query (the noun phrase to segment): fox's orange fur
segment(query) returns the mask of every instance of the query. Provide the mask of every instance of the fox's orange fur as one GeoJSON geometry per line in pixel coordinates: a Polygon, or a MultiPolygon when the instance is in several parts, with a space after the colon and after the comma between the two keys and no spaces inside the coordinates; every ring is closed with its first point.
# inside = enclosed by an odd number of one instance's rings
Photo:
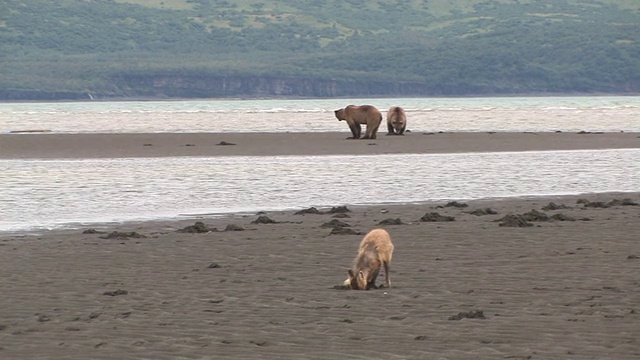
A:
{"type": "Polygon", "coordinates": [[[385,272],[385,282],[387,287],[391,287],[389,268],[394,248],[389,233],[383,229],[373,229],[362,240],[356,257],[353,264],[352,268],[348,270],[349,277],[345,282],[345,284],[356,290],[367,290],[371,288],[376,288],[375,282],[382,266],[384,266],[385,272]]]}
{"type": "Polygon", "coordinates": [[[347,107],[334,111],[335,116],[340,121],[346,121],[353,135],[347,139],[376,139],[376,135],[379,127],[382,121],[382,115],[378,109],[373,106],[369,105],[355,106],[357,105],[348,105],[347,107]],[[361,125],[366,124],[366,130],[365,135],[361,137],[361,125]]]}
{"type": "Polygon", "coordinates": [[[404,135],[407,123],[406,114],[403,108],[395,106],[388,109],[387,115],[387,119],[388,135],[404,135]]]}

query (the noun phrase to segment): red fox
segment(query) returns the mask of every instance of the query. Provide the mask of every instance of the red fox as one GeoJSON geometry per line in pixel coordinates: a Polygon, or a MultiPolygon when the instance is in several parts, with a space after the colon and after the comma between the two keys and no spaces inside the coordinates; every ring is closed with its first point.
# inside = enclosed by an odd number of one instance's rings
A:
{"type": "Polygon", "coordinates": [[[349,285],[353,290],[367,290],[371,288],[376,288],[375,282],[382,265],[385,270],[385,279],[386,287],[391,287],[389,268],[394,248],[389,233],[383,229],[373,229],[362,240],[352,268],[348,270],[349,278],[345,281],[345,285],[349,285]]]}

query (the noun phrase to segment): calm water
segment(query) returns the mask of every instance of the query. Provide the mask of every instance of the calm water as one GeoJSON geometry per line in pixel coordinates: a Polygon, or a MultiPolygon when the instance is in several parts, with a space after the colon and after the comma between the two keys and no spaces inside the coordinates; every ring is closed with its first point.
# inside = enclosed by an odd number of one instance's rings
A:
{"type": "MultiPolygon", "coordinates": [[[[48,228],[102,222],[153,219],[209,213],[252,212],[262,210],[300,209],[305,207],[499,197],[614,191],[640,191],[640,149],[619,150],[419,155],[403,155],[402,167],[386,155],[370,156],[252,157],[196,158],[191,157],[65,160],[0,160],[0,231],[48,228]],[[360,183],[356,188],[346,188],[346,183],[360,183]]],[[[137,102],[0,103],[0,133],[25,130],[46,130],[69,133],[94,132],[217,132],[348,131],[347,126],[333,117],[333,110],[350,103],[375,105],[382,109],[398,104],[408,110],[408,127],[413,131],[628,131],[640,132],[640,97],[549,97],[515,98],[455,98],[276,100],[228,100],[137,102]]]]}
{"type": "Polygon", "coordinates": [[[449,98],[350,99],[288,100],[217,100],[195,101],[129,102],[16,103],[0,103],[0,133],[25,130],[46,130],[69,133],[84,132],[268,132],[349,131],[344,122],[338,122],[332,111],[348,104],[372,104],[384,111],[393,105],[403,106],[408,112],[408,128],[413,131],[425,132],[440,131],[601,131],[640,131],[640,97],[573,97],[449,98]]]}
{"type": "Polygon", "coordinates": [[[68,160],[1,160],[0,167],[4,183],[0,191],[0,230],[46,228],[67,224],[167,218],[180,215],[291,209],[349,204],[364,204],[532,195],[639,190],[640,149],[622,150],[404,155],[403,166],[394,166],[393,155],[364,156],[250,157],[194,158],[190,157],[68,160]],[[356,187],[345,187],[346,182],[360,184],[356,187]]]}

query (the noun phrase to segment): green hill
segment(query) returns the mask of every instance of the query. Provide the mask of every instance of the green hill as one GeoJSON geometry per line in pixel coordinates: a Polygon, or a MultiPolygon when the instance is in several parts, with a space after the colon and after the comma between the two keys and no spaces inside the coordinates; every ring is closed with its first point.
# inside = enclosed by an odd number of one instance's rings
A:
{"type": "Polygon", "coordinates": [[[143,97],[160,98],[187,97],[354,96],[472,95],[552,93],[640,93],[640,4],[635,0],[403,0],[396,1],[316,0],[245,1],[203,0],[5,0],[0,3],[0,99],[64,99],[87,98],[143,97]]]}

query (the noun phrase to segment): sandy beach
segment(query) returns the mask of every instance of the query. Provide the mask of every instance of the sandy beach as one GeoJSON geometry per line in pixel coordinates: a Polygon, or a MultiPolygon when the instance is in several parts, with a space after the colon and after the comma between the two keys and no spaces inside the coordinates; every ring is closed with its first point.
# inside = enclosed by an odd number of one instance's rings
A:
{"type": "Polygon", "coordinates": [[[382,131],[376,140],[344,140],[350,133],[344,132],[313,133],[184,133],[72,134],[38,133],[0,134],[0,159],[23,158],[87,158],[193,156],[262,156],[291,155],[353,155],[376,154],[476,152],[598,149],[640,148],[640,133],[589,133],[558,133],[552,132],[530,133],[482,133],[478,132],[460,133],[410,133],[404,136],[387,136],[382,131]]]}
{"type": "Polygon", "coordinates": [[[196,221],[132,223],[81,229],[51,231],[40,234],[0,234],[0,356],[4,359],[232,359],[325,359],[329,358],[406,359],[637,359],[640,355],[640,241],[640,193],[611,194],[366,207],[348,206],[346,214],[318,208],[319,214],[289,212],[237,215],[214,219],[201,218],[200,233],[181,232],[196,221]],[[391,266],[392,287],[366,291],[337,289],[345,277],[363,233],[380,226],[390,231],[396,248],[391,266]]]}
{"type": "MultiPolygon", "coordinates": [[[[536,359],[640,359],[640,192],[372,206],[335,204],[335,208],[229,215],[225,217],[115,224],[33,233],[0,233],[0,359],[536,359]],[[340,287],[364,234],[377,226],[389,231],[396,247],[391,265],[392,287],[365,291],[344,290],[340,287]]],[[[292,134],[8,134],[0,135],[0,159],[104,157],[353,154],[628,148],[639,148],[638,133],[478,133],[382,136],[378,140],[346,141],[344,133],[292,134]],[[223,141],[237,145],[216,145],[223,141]]]]}

